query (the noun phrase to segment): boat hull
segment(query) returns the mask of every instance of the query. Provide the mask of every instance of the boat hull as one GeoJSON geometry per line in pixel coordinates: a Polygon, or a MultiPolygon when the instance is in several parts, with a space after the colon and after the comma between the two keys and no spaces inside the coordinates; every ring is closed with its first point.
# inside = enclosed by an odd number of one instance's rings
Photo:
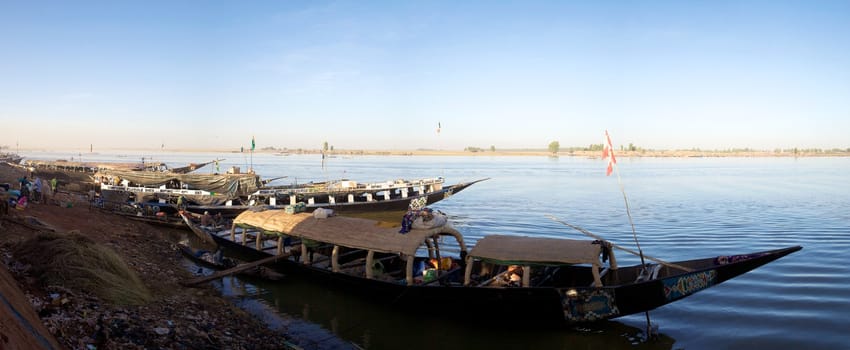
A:
{"type": "MultiPolygon", "coordinates": [[[[370,299],[377,302],[405,312],[448,314],[463,317],[473,317],[477,320],[523,320],[527,322],[556,322],[577,323],[594,322],[652,310],[728,280],[801,249],[797,246],[778,250],[749,254],[752,258],[743,261],[701,269],[644,282],[600,287],[538,287],[520,288],[466,287],[457,285],[408,285],[332,272],[326,269],[317,268],[289,260],[280,260],[271,267],[290,276],[300,277],[370,299]]],[[[251,245],[242,245],[212,234],[217,243],[248,259],[261,259],[272,255],[254,249],[251,245]]],[[[640,265],[620,269],[624,275],[640,269],[640,265]]],[[[698,266],[716,258],[693,260],[691,265],[698,266]]],[[[607,280],[616,279],[615,272],[607,280]]],[[[463,276],[455,276],[455,283],[463,276]]]]}
{"type": "MultiPolygon", "coordinates": [[[[331,203],[326,200],[320,203],[307,203],[304,210],[311,212],[318,208],[331,209],[336,213],[347,214],[354,214],[378,212],[398,212],[403,213],[408,209],[411,201],[423,197],[427,197],[427,204],[429,205],[448,198],[472,185],[478,181],[462,183],[448,186],[438,191],[431,192],[425,195],[402,198],[380,199],[376,198],[371,201],[339,202],[331,203]]],[[[200,214],[206,211],[213,215],[220,214],[224,217],[228,218],[232,218],[246,210],[258,208],[269,209],[284,209],[288,205],[271,205],[253,206],[249,205],[215,206],[189,205],[185,208],[191,212],[200,214]]]]}

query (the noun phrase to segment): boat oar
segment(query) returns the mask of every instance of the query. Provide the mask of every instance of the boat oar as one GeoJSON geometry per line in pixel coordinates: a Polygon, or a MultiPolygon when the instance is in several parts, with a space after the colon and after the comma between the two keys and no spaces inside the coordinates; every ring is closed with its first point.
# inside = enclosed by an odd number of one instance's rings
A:
{"type": "MultiPolygon", "coordinates": [[[[585,229],[568,223],[558,219],[552,215],[545,215],[554,221],[574,229],[588,236],[598,240],[607,241],[601,237],[592,233],[585,229]]],[[[662,265],[678,269],[687,272],[693,271],[692,269],[676,264],[664,261],[660,259],[656,258],[643,254],[643,257],[647,259],[658,263],[662,265]]],[[[641,256],[640,253],[613,243],[611,243],[612,247],[616,248],[629,253],[637,256],[641,256]]]]}

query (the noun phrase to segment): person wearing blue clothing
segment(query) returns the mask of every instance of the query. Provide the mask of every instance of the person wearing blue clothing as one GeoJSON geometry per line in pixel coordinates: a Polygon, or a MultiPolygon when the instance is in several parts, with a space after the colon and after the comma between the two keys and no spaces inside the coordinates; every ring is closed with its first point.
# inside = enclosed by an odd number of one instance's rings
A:
{"type": "Polygon", "coordinates": [[[29,197],[30,195],[30,188],[31,184],[26,175],[19,179],[18,180],[20,184],[20,190],[21,194],[20,197],[29,197]]]}
{"type": "Polygon", "coordinates": [[[34,185],[33,202],[38,202],[40,203],[42,199],[42,181],[39,177],[35,177],[34,181],[34,185]]]}
{"type": "Polygon", "coordinates": [[[24,177],[18,179],[18,181],[20,184],[20,189],[22,190],[30,183],[26,175],[22,176],[24,177]]]}

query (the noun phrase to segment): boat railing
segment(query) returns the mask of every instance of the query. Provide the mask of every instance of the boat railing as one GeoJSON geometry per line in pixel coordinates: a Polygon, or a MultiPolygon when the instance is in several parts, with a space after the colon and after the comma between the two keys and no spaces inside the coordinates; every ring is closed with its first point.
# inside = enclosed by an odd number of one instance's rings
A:
{"type": "Polygon", "coordinates": [[[445,180],[441,177],[408,181],[401,180],[371,183],[359,183],[351,187],[338,187],[331,184],[323,186],[295,188],[271,188],[258,190],[251,195],[253,196],[291,195],[305,194],[326,193],[342,193],[355,192],[359,190],[399,190],[407,188],[415,188],[421,186],[431,186],[432,191],[436,191],[442,189],[439,185],[443,184],[445,180]]]}

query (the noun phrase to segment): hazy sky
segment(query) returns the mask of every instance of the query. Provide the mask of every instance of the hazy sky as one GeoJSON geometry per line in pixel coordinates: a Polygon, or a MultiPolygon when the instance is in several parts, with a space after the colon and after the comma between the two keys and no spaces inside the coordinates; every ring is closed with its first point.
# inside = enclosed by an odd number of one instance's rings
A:
{"type": "Polygon", "coordinates": [[[700,147],[705,149],[801,147],[850,148],[850,1],[555,1],[551,2],[503,1],[345,1],[331,2],[309,1],[0,1],[0,119],[5,127],[0,145],[73,149],[123,147],[146,148],[240,148],[256,137],[258,147],[320,148],[324,140],[341,149],[462,149],[467,146],[506,148],[544,148],[555,139],[563,146],[599,144],[606,128],[616,143],[663,149],[700,147]]]}

